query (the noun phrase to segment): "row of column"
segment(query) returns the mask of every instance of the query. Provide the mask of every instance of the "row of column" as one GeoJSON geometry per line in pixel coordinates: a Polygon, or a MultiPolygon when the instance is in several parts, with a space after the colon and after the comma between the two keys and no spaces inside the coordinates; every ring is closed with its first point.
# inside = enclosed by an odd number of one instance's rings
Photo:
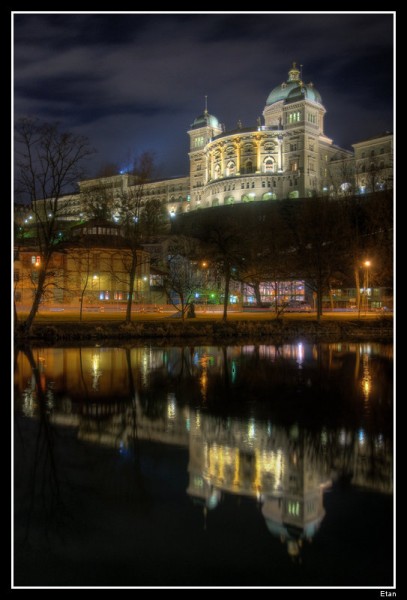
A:
{"type": "MultiPolygon", "coordinates": [[[[207,175],[205,184],[206,183],[214,178],[214,165],[213,154],[216,150],[213,150],[206,155],[206,167],[205,171],[207,175]]],[[[236,168],[235,175],[240,175],[241,165],[241,142],[234,142],[233,144],[236,149],[236,154],[230,157],[230,160],[235,160],[236,168]]],[[[256,145],[256,164],[255,173],[257,174],[261,173],[261,141],[259,139],[252,142],[256,145]]],[[[227,176],[225,162],[225,143],[219,149],[221,157],[220,164],[221,173],[220,176],[222,178],[227,176]]],[[[277,139],[278,144],[277,163],[278,172],[282,172],[282,139],[277,139]]]]}

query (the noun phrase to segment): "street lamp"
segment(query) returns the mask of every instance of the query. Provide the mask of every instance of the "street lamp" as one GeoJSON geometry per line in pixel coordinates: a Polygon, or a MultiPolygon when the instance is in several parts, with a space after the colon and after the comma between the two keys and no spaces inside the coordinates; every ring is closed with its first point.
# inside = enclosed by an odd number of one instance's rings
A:
{"type": "Polygon", "coordinates": [[[365,313],[368,309],[368,299],[369,279],[369,268],[371,265],[371,261],[367,260],[363,262],[365,269],[364,285],[365,295],[365,313]]]}
{"type": "Polygon", "coordinates": [[[96,296],[96,300],[97,302],[100,298],[100,279],[98,274],[94,274],[92,280],[93,278],[92,285],[92,290],[96,296]],[[99,294],[97,285],[99,282],[99,294]]]}
{"type": "Polygon", "coordinates": [[[205,271],[205,296],[204,294],[205,304],[204,311],[205,313],[207,309],[208,299],[208,265],[207,261],[202,261],[201,265],[202,267],[205,271]]]}

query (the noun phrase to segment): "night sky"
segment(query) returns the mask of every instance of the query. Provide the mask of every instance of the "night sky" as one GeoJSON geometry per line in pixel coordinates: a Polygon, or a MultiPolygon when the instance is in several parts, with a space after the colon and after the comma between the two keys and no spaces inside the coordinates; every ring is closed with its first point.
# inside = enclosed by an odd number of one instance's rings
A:
{"type": "Polygon", "coordinates": [[[36,116],[48,121],[58,121],[67,129],[87,136],[97,153],[89,165],[88,173],[91,177],[106,163],[115,163],[124,169],[130,157],[149,150],[155,153],[158,177],[188,175],[188,130],[195,117],[203,112],[204,96],[208,94],[208,108],[227,129],[235,129],[239,118],[244,127],[253,126],[263,110],[269,91],[287,79],[287,73],[293,61],[303,65],[303,81],[312,81],[320,93],[327,112],[324,131],[339,145],[349,149],[352,143],[393,128],[393,14],[190,14],[104,14],[14,14],[14,116],[36,116]]]}

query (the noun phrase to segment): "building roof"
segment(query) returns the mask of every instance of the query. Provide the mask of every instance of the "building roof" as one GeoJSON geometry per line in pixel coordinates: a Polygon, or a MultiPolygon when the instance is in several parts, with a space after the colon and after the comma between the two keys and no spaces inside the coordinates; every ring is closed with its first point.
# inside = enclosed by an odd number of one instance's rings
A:
{"type": "Polygon", "coordinates": [[[320,94],[312,83],[304,84],[300,78],[300,72],[296,67],[296,63],[293,63],[293,66],[288,73],[288,77],[287,81],[274,88],[269,95],[265,104],[268,106],[280,101],[284,101],[286,103],[306,99],[322,104],[322,99],[320,94]]]}
{"type": "Polygon", "coordinates": [[[358,142],[352,144],[352,146],[365,143],[371,141],[378,140],[387,137],[391,137],[393,136],[393,132],[385,131],[385,132],[366,138],[365,139],[358,142]]]}
{"type": "Polygon", "coordinates": [[[200,115],[196,117],[194,121],[191,125],[191,129],[195,129],[207,126],[212,127],[216,127],[216,128],[220,127],[219,121],[216,116],[209,114],[205,108],[205,111],[200,115]]]}

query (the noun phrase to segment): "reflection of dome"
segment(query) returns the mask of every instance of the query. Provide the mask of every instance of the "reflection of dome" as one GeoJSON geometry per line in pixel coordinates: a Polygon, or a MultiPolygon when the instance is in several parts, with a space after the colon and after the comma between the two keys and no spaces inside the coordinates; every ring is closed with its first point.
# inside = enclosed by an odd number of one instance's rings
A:
{"type": "MultiPolygon", "coordinates": [[[[280,539],[282,543],[286,544],[289,555],[294,558],[300,556],[300,549],[304,539],[310,541],[315,535],[318,530],[325,515],[325,511],[322,505],[322,496],[321,503],[316,505],[312,515],[308,515],[307,518],[299,516],[303,514],[304,506],[310,501],[315,504],[315,498],[309,497],[307,501],[303,501],[301,510],[298,500],[294,502],[298,505],[297,516],[288,514],[284,508],[285,502],[282,497],[272,496],[267,496],[262,507],[262,513],[265,519],[267,528],[273,536],[280,539]]],[[[320,491],[322,495],[323,488],[321,486],[320,491]]],[[[289,507],[290,501],[287,502],[289,507]]]]}
{"type": "Polygon", "coordinates": [[[303,83],[300,78],[300,71],[296,68],[296,64],[294,63],[288,74],[288,80],[280,85],[274,88],[267,98],[266,104],[268,106],[280,101],[290,102],[306,98],[307,99],[315,102],[322,103],[321,96],[312,83],[306,84],[303,83]]]}
{"type": "Polygon", "coordinates": [[[210,115],[206,109],[203,114],[199,115],[194,121],[191,126],[191,128],[198,128],[207,126],[216,128],[219,127],[219,122],[217,118],[213,115],[210,115]]]}

